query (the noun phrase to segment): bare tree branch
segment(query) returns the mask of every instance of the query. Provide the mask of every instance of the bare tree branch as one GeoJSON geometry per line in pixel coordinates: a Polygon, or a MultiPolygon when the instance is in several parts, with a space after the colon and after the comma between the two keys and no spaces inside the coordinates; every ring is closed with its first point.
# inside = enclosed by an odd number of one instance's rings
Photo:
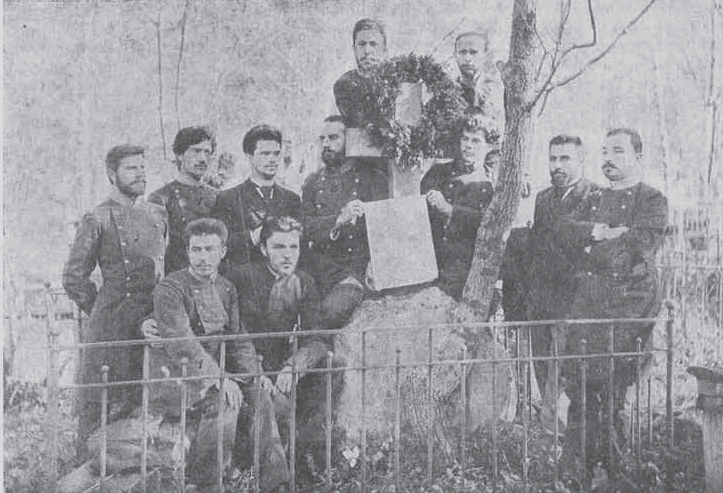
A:
{"type": "Polygon", "coordinates": [[[708,191],[710,192],[713,179],[713,173],[715,164],[716,150],[716,124],[717,108],[715,79],[716,65],[716,8],[717,10],[716,0],[712,0],[711,17],[711,28],[710,35],[711,39],[710,46],[710,74],[707,105],[710,107],[710,116],[711,120],[709,158],[707,174],[707,179],[708,191]]]}
{"type": "Polygon", "coordinates": [[[180,72],[184,50],[185,38],[185,32],[189,0],[186,0],[183,13],[181,20],[181,26],[180,41],[176,71],[175,85],[174,104],[177,122],[177,130],[181,127],[180,121],[179,100],[180,72]]]}
{"type": "Polygon", "coordinates": [[[166,143],[164,126],[163,111],[163,94],[162,71],[162,55],[161,32],[161,14],[162,6],[159,6],[158,13],[158,17],[157,21],[150,21],[156,27],[157,53],[157,63],[158,85],[158,108],[159,122],[164,159],[167,159],[166,143]]]}
{"type": "Polygon", "coordinates": [[[593,47],[597,44],[597,38],[596,23],[593,9],[592,4],[592,0],[587,1],[591,30],[592,28],[592,39],[590,42],[575,44],[565,50],[560,57],[560,62],[566,56],[575,50],[593,47]]]}
{"type": "Polygon", "coordinates": [[[579,70],[567,77],[557,82],[550,84],[544,91],[549,92],[559,87],[561,87],[571,82],[587,71],[591,66],[598,62],[603,58],[614,48],[617,43],[647,12],[658,0],[650,0],[645,6],[616,36],[600,53],[586,62],[579,70]]]}

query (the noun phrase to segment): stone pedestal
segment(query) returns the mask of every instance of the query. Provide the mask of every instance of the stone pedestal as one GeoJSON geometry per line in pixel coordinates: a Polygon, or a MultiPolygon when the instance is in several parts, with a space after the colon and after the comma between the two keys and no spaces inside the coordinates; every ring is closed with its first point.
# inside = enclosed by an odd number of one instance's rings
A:
{"type": "MultiPolygon", "coordinates": [[[[379,299],[365,300],[356,311],[344,334],[338,338],[334,351],[352,367],[385,367],[366,369],[365,374],[365,406],[362,414],[362,370],[350,370],[345,373],[346,387],[340,399],[338,422],[352,441],[360,441],[364,422],[369,435],[384,438],[393,436],[396,407],[401,405],[402,429],[419,434],[426,433],[429,406],[428,387],[429,329],[451,323],[457,302],[435,287],[428,287],[404,294],[389,294],[379,299]],[[397,401],[395,363],[398,348],[402,367],[400,371],[401,391],[397,401]],[[364,340],[365,352],[362,352],[362,329],[368,330],[364,340]],[[375,331],[371,329],[395,327],[396,331],[375,331]]],[[[460,413],[460,364],[433,366],[432,377],[433,403],[432,410],[435,414],[435,433],[437,443],[454,443],[450,433],[455,432],[460,413]]],[[[473,429],[484,423],[495,422],[497,418],[492,415],[491,364],[482,364],[468,370],[468,428],[473,429]]],[[[461,358],[464,342],[453,328],[434,328],[432,340],[432,361],[457,361],[461,358]]],[[[507,402],[515,399],[509,393],[511,377],[510,367],[500,364],[497,368],[497,414],[502,414],[507,402]]],[[[498,358],[507,357],[503,348],[499,347],[498,358]]]]}

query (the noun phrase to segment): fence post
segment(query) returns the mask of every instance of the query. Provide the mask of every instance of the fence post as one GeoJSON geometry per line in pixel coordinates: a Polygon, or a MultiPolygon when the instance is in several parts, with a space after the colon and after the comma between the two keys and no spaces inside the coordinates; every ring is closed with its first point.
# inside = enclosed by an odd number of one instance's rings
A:
{"type": "Polygon", "coordinates": [[[462,489],[466,487],[465,471],[466,465],[466,434],[467,430],[466,395],[466,368],[467,350],[466,346],[462,346],[462,361],[460,371],[461,416],[461,442],[460,465],[460,472],[462,485],[462,489]]]}
{"type": "Polygon", "coordinates": [[[100,491],[103,493],[106,491],[107,462],[107,423],[108,401],[108,378],[109,368],[106,364],[101,367],[101,381],[103,385],[101,389],[101,404],[100,427],[101,438],[100,459],[100,491]]]}
{"type": "Polygon", "coordinates": [[[54,311],[49,288],[45,294],[44,300],[46,311],[46,319],[47,339],[49,343],[48,376],[48,411],[47,432],[50,448],[50,458],[49,473],[52,484],[52,492],[57,493],[59,490],[58,479],[59,481],[58,461],[59,457],[59,436],[58,429],[60,417],[59,400],[59,380],[60,376],[58,332],[53,323],[54,319],[54,311]]]}
{"type": "Polygon", "coordinates": [[[583,483],[586,483],[587,475],[587,363],[587,342],[585,338],[582,338],[580,342],[580,351],[582,356],[581,363],[581,449],[582,477],[583,483]]]}
{"type": "Polygon", "coordinates": [[[260,418],[261,396],[261,374],[263,370],[262,364],[263,356],[257,354],[256,361],[256,374],[254,382],[255,403],[254,408],[253,430],[254,434],[253,443],[253,464],[254,486],[254,491],[257,493],[261,492],[260,485],[260,418]]]}
{"type": "Polygon", "coordinates": [[[150,369],[149,371],[150,346],[144,343],[143,348],[142,377],[143,377],[142,392],[142,403],[141,460],[141,489],[142,493],[147,493],[147,467],[148,445],[148,422],[149,400],[149,388],[148,384],[150,369]]]}
{"type": "Polygon", "coordinates": [[[333,353],[329,350],[327,353],[326,365],[327,369],[326,378],[326,420],[325,441],[325,464],[326,468],[325,481],[326,488],[330,489],[332,485],[332,479],[331,470],[332,466],[331,462],[332,432],[332,394],[333,390],[332,383],[333,353]]]}
{"type": "Polygon", "coordinates": [[[189,361],[187,357],[183,357],[180,362],[181,366],[181,398],[180,421],[180,483],[181,493],[185,493],[186,489],[185,473],[186,453],[185,448],[187,415],[186,410],[188,406],[187,399],[187,389],[186,385],[187,369],[189,361]]]}
{"type": "Polygon", "coordinates": [[[395,492],[400,492],[400,450],[401,428],[401,370],[400,366],[401,354],[401,350],[397,347],[396,352],[395,379],[395,417],[394,436],[395,488],[395,492]]]}
{"type": "MultiPolygon", "coordinates": [[[[668,445],[671,449],[674,445],[674,428],[673,405],[673,376],[674,342],[673,338],[674,318],[674,307],[671,302],[667,302],[666,305],[668,313],[668,317],[666,321],[666,352],[667,356],[666,361],[666,420],[668,445]]],[[[669,458],[667,466],[666,482],[668,487],[672,487],[674,476],[672,458],[669,458]]]]}
{"type": "Polygon", "coordinates": [[[427,481],[428,487],[431,487],[433,474],[432,470],[433,466],[434,430],[434,407],[432,382],[433,374],[433,367],[432,363],[433,359],[433,329],[429,328],[428,331],[428,397],[427,395],[428,417],[427,458],[427,481]]]}

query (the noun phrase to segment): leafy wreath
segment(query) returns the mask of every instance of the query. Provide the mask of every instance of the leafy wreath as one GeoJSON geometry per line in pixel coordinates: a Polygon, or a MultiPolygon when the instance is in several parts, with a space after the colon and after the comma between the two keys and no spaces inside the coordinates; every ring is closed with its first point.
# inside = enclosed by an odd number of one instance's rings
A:
{"type": "Polygon", "coordinates": [[[404,56],[398,56],[381,63],[374,76],[378,96],[377,101],[381,118],[380,125],[370,129],[373,141],[382,148],[385,155],[395,158],[397,164],[402,170],[421,165],[423,158],[438,157],[450,153],[456,146],[455,129],[466,108],[461,89],[457,84],[430,55],[419,56],[412,53],[404,56]],[[431,97],[423,104],[421,122],[418,127],[410,127],[402,123],[395,118],[396,101],[400,93],[400,85],[405,82],[414,83],[423,81],[431,97]]]}

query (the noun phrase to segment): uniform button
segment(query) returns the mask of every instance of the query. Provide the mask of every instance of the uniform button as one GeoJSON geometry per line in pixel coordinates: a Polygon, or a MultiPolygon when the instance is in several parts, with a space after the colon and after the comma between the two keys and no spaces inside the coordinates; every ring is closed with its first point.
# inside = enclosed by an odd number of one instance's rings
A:
{"type": "Polygon", "coordinates": [[[318,193],[321,194],[323,193],[323,190],[319,190],[318,193]]]}
{"type": "Polygon", "coordinates": [[[442,237],[443,241],[447,241],[447,237],[445,236],[442,237]]]}
{"type": "Polygon", "coordinates": [[[452,183],[451,182],[448,186],[448,188],[451,188],[449,189],[453,188],[454,184],[452,183]]]}
{"type": "Polygon", "coordinates": [[[321,208],[323,206],[321,204],[317,204],[316,206],[317,208],[321,208]]]}
{"type": "Polygon", "coordinates": [[[322,182],[325,181],[325,177],[321,177],[321,180],[322,182]]]}
{"type": "Polygon", "coordinates": [[[632,194],[632,192],[631,191],[627,191],[627,195],[631,196],[632,194]]]}
{"type": "Polygon", "coordinates": [[[122,226],[118,225],[117,228],[118,230],[122,230],[124,228],[122,226]]]}
{"type": "Polygon", "coordinates": [[[351,194],[353,194],[353,196],[357,196],[357,192],[355,191],[351,194]]]}
{"type": "Polygon", "coordinates": [[[588,276],[592,276],[592,272],[590,271],[588,271],[587,274],[588,276]]]}
{"type": "Polygon", "coordinates": [[[130,277],[126,277],[126,281],[130,281],[132,279],[130,277]]]}
{"type": "Polygon", "coordinates": [[[624,209],[622,210],[626,209],[626,205],[622,205],[621,208],[622,209],[624,209]]]}
{"type": "Polygon", "coordinates": [[[126,297],[130,297],[131,295],[130,291],[129,293],[128,291],[126,294],[126,297]]]}
{"type": "Polygon", "coordinates": [[[187,220],[185,219],[187,218],[183,217],[180,219],[185,222],[187,220]]]}
{"type": "Polygon", "coordinates": [[[349,239],[353,239],[353,235],[349,235],[348,239],[349,237],[349,239]]]}
{"type": "Polygon", "coordinates": [[[352,252],[352,248],[348,248],[348,252],[352,252]]]}
{"type": "Polygon", "coordinates": [[[124,259],[124,263],[127,264],[129,263],[129,260],[128,259],[124,259]]]}
{"type": "Polygon", "coordinates": [[[597,207],[594,206],[590,209],[594,211],[597,210],[597,207]]]}
{"type": "Polygon", "coordinates": [[[121,246],[126,246],[126,242],[125,241],[121,241],[121,246]]]}
{"type": "Polygon", "coordinates": [[[354,181],[355,183],[359,183],[359,178],[355,178],[354,181]]]}

